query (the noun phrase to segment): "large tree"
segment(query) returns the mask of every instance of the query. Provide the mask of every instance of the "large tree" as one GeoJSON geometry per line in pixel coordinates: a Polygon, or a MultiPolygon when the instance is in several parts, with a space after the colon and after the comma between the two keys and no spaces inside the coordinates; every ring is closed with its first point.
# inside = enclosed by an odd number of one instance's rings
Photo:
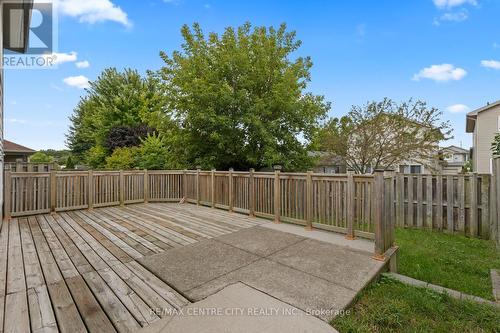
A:
{"type": "Polygon", "coordinates": [[[91,163],[97,167],[104,162],[104,157],[110,155],[115,147],[128,146],[130,142],[118,136],[123,132],[131,133],[139,137],[133,138],[138,144],[142,132],[145,137],[150,130],[145,125],[162,115],[166,115],[165,109],[164,95],[157,79],[150,76],[142,77],[137,71],[129,69],[120,72],[112,68],[103,71],[97,79],[90,83],[90,87],[80,101],[70,119],[72,123],[67,139],[67,144],[74,154],[81,160],[87,161],[92,158],[94,151],[100,151],[104,155],[97,164],[91,163]],[[141,132],[137,129],[146,129],[141,132]]]}
{"type": "Polygon", "coordinates": [[[334,118],[326,122],[315,138],[315,148],[329,152],[342,158],[347,167],[358,173],[363,173],[380,168],[389,169],[405,161],[419,162],[430,167],[437,156],[440,142],[450,138],[451,131],[449,123],[441,121],[442,112],[435,108],[428,108],[425,102],[412,100],[398,104],[387,98],[380,102],[371,102],[361,106],[353,106],[349,113],[340,119],[334,118]]]}
{"type": "Polygon", "coordinates": [[[248,23],[236,29],[229,27],[222,34],[210,33],[207,37],[197,23],[191,28],[185,25],[181,30],[184,41],[181,51],[176,51],[170,55],[160,52],[165,65],[157,74],[162,80],[165,93],[167,110],[171,111],[177,126],[173,126],[159,117],[156,126],[162,133],[169,132],[165,137],[172,157],[187,167],[201,166],[207,168],[213,167],[221,169],[232,167],[239,169],[270,167],[275,164],[281,164],[287,169],[304,169],[311,163],[305,148],[320,120],[328,111],[331,106],[324,101],[324,96],[316,96],[305,91],[310,80],[311,59],[307,57],[294,57],[293,53],[302,45],[293,32],[288,32],[284,24],[277,28],[253,27],[248,23]]]}

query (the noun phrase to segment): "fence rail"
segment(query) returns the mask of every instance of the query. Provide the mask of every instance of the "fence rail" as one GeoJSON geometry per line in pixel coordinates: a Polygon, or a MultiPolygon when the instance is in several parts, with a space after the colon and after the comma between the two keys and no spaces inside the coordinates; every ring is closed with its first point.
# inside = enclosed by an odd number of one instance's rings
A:
{"type": "Polygon", "coordinates": [[[44,163],[24,162],[4,162],[4,170],[14,172],[49,172],[58,168],[55,163],[44,163]]]}

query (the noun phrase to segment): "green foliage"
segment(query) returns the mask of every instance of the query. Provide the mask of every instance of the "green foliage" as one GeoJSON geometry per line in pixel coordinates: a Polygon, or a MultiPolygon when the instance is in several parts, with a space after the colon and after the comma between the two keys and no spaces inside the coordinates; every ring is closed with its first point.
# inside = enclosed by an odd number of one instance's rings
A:
{"type": "Polygon", "coordinates": [[[156,170],[167,169],[167,159],[166,157],[168,153],[165,143],[162,137],[154,134],[151,134],[141,141],[141,145],[139,148],[139,152],[138,167],[142,169],[156,170]]]}
{"type": "Polygon", "coordinates": [[[492,144],[491,150],[492,150],[494,156],[499,157],[500,157],[500,132],[495,135],[494,140],[492,144]]]}
{"type": "Polygon", "coordinates": [[[134,147],[123,147],[119,148],[116,148],[113,152],[111,156],[106,157],[106,169],[121,170],[128,170],[132,169],[136,166],[136,162],[138,158],[138,148],[134,147]]]}
{"type": "Polygon", "coordinates": [[[86,160],[85,160],[88,165],[93,168],[102,168],[105,166],[105,162],[106,158],[108,155],[108,153],[104,147],[100,146],[93,146],[95,147],[91,147],[86,155],[86,160]]]}
{"type": "Polygon", "coordinates": [[[468,160],[463,166],[461,172],[464,173],[468,173],[473,172],[473,165],[471,160],[468,160]]]}
{"type": "Polygon", "coordinates": [[[95,147],[106,147],[106,140],[111,129],[120,126],[133,127],[143,123],[147,124],[150,118],[159,118],[155,114],[164,114],[165,103],[163,99],[163,94],[157,80],[149,76],[144,78],[135,70],[127,69],[121,73],[113,68],[104,70],[101,74],[91,85],[86,94],[80,101],[70,119],[72,123],[67,138],[67,144],[77,158],[94,161],[94,165],[102,165],[105,157],[111,154],[113,150],[103,150],[95,147]],[[91,149],[99,149],[99,153],[104,155],[104,158],[98,154],[91,149]]]}
{"type": "Polygon", "coordinates": [[[41,150],[39,151],[49,156],[53,157],[54,161],[55,162],[60,165],[64,165],[66,163],[67,159],[71,154],[71,150],[60,150],[49,149],[45,150],[41,150]]]}
{"type": "Polygon", "coordinates": [[[69,170],[71,170],[75,169],[75,164],[71,156],[68,156],[66,161],[65,168],[69,170]]]}
{"type": "Polygon", "coordinates": [[[500,332],[500,310],[490,305],[480,304],[469,301],[457,300],[452,298],[445,294],[440,294],[430,290],[406,285],[383,276],[380,281],[373,283],[363,292],[354,306],[350,308],[348,314],[337,316],[331,323],[339,332],[459,332],[500,332]]]}
{"type": "Polygon", "coordinates": [[[399,247],[399,273],[438,285],[488,299],[493,299],[490,273],[490,269],[500,268],[500,258],[493,241],[489,241],[461,236],[423,230],[407,229],[396,229],[396,242],[399,247]]]}
{"type": "Polygon", "coordinates": [[[31,156],[29,160],[34,163],[51,163],[55,160],[52,157],[42,152],[37,152],[31,156]]]}
{"type": "Polygon", "coordinates": [[[325,123],[322,129],[317,132],[312,147],[329,152],[342,158],[347,166],[358,173],[363,173],[380,168],[391,168],[404,161],[411,160],[425,165],[430,169],[433,165],[428,163],[437,157],[440,142],[450,138],[451,130],[449,122],[441,122],[442,112],[435,108],[428,108],[425,102],[410,100],[399,104],[386,98],[380,102],[371,102],[361,106],[353,106],[348,115],[341,118],[334,118],[325,123]]]}
{"type": "Polygon", "coordinates": [[[212,32],[206,37],[197,23],[190,28],[185,25],[182,29],[183,42],[182,51],[176,51],[170,56],[162,51],[161,56],[166,64],[156,75],[161,79],[165,91],[167,109],[173,113],[164,115],[167,119],[171,116],[177,126],[158,118],[155,124],[162,134],[166,135],[166,143],[172,154],[188,167],[200,167],[225,169],[232,167],[239,169],[269,167],[275,164],[281,164],[288,170],[306,169],[312,162],[307,153],[306,146],[321,119],[331,109],[322,96],[316,96],[306,91],[310,80],[311,58],[291,57],[302,43],[296,39],[295,32],[288,32],[284,24],[277,28],[253,27],[248,23],[235,29],[229,26],[221,35],[212,32]]]}

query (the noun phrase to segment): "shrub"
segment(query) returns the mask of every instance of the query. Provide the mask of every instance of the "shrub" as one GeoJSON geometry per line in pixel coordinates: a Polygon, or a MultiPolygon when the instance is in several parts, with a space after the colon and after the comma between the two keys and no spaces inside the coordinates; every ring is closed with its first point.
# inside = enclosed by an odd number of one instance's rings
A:
{"type": "Polygon", "coordinates": [[[138,155],[138,149],[134,147],[124,147],[120,148],[116,148],[113,152],[112,155],[106,158],[106,169],[123,170],[127,170],[132,169],[136,166],[136,162],[138,155]]]}
{"type": "Polygon", "coordinates": [[[148,134],[146,138],[141,141],[141,145],[139,148],[139,152],[138,167],[144,169],[157,170],[166,169],[167,162],[167,157],[168,151],[164,141],[162,137],[158,135],[154,134],[148,134]]]}
{"type": "Polygon", "coordinates": [[[90,167],[95,168],[100,168],[104,167],[105,161],[108,154],[105,148],[101,146],[93,146],[89,151],[86,157],[86,162],[90,167]]]}
{"type": "Polygon", "coordinates": [[[75,164],[72,158],[70,157],[72,156],[68,156],[68,159],[67,157],[65,168],[69,170],[71,170],[75,169],[75,164]]]}
{"type": "Polygon", "coordinates": [[[30,162],[37,163],[51,163],[53,162],[53,158],[44,153],[40,152],[37,152],[30,157],[30,162]]]}

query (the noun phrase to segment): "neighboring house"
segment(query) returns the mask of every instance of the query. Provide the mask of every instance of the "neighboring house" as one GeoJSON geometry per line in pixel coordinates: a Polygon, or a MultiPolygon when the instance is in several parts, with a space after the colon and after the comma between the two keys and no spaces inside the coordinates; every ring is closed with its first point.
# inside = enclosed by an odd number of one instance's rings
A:
{"type": "MultiPolygon", "coordinates": [[[[30,19],[30,13],[33,2],[32,0],[23,0],[25,9],[21,16],[17,16],[16,19],[10,17],[9,13],[3,13],[4,5],[3,1],[0,1],[0,61],[3,61],[3,48],[18,52],[24,52],[28,46],[28,42],[30,19]]],[[[3,94],[4,80],[3,63],[0,66],[0,170],[4,169],[4,144],[3,135],[4,137],[3,116],[4,97],[3,94]]],[[[4,172],[0,172],[0,188],[3,189],[3,173],[4,172]]],[[[3,190],[0,190],[0,206],[3,207],[3,190]]],[[[0,219],[3,219],[3,211],[0,209],[0,219]]]]}
{"type": "Polygon", "coordinates": [[[466,149],[452,145],[448,147],[441,148],[440,152],[440,156],[442,160],[441,170],[443,174],[456,174],[461,172],[468,160],[469,162],[470,151],[466,149]]]}
{"type": "Polygon", "coordinates": [[[35,150],[29,148],[7,140],[4,140],[4,161],[5,163],[28,162],[30,156],[36,152],[35,150]]]}
{"type": "MultiPolygon", "coordinates": [[[[392,169],[401,173],[424,174],[432,174],[436,173],[447,174],[457,174],[461,172],[462,168],[469,159],[470,151],[453,145],[448,147],[441,148],[436,153],[436,158],[425,162],[413,160],[405,161],[391,168],[392,169]]],[[[317,161],[313,171],[319,173],[346,173],[347,168],[340,157],[324,152],[310,152],[309,155],[312,156],[317,157],[317,161]]],[[[370,167],[367,173],[371,172],[370,167]]]]}
{"type": "Polygon", "coordinates": [[[316,162],[313,171],[316,173],[346,173],[346,167],[341,158],[330,153],[318,151],[313,151],[308,153],[312,157],[316,158],[316,162]]]}
{"type": "Polygon", "coordinates": [[[481,173],[492,173],[492,157],[491,145],[494,139],[496,133],[500,132],[500,100],[493,103],[489,103],[485,106],[467,114],[466,119],[466,133],[473,133],[472,166],[474,172],[481,173]]]}

